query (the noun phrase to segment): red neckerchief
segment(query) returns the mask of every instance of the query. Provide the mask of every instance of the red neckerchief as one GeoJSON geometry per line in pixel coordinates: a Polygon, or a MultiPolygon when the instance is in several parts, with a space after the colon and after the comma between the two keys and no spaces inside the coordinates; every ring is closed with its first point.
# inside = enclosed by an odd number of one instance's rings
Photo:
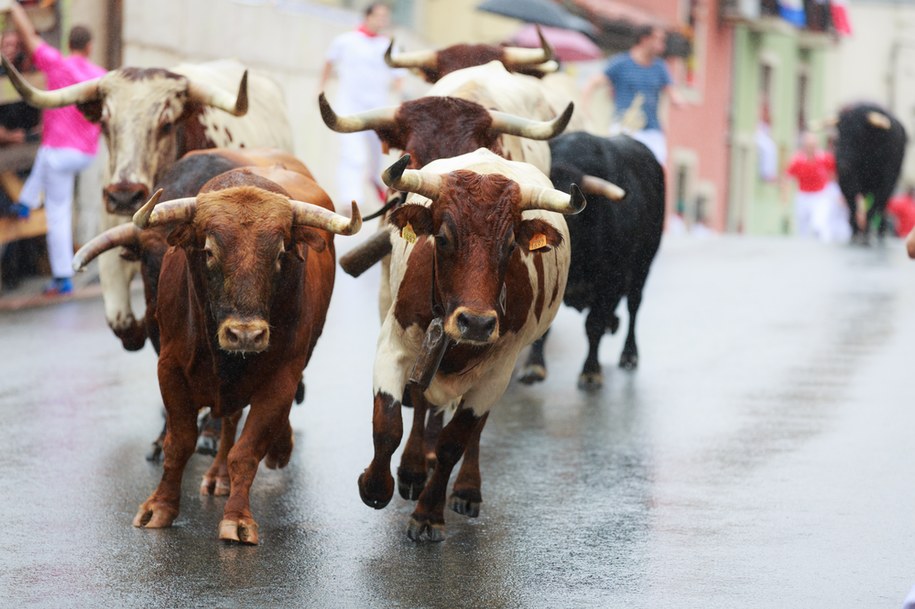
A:
{"type": "Polygon", "coordinates": [[[368,37],[376,37],[379,35],[378,32],[373,32],[365,27],[364,23],[358,27],[356,31],[360,32],[368,37]]]}

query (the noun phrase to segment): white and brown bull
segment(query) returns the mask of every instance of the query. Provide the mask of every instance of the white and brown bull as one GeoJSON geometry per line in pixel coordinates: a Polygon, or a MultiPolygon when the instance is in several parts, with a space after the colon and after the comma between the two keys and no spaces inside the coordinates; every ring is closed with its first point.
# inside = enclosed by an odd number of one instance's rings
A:
{"type": "MultiPolygon", "coordinates": [[[[358,479],[361,499],[378,510],[390,501],[395,486],[389,463],[403,436],[401,407],[407,390],[414,405],[421,401],[428,407],[455,410],[454,415],[438,436],[434,471],[421,492],[407,532],[411,540],[443,540],[445,496],[449,475],[509,383],[519,352],[547,330],[562,300],[570,258],[567,226],[561,214],[578,213],[584,206],[584,197],[576,187],[571,195],[556,191],[545,174],[530,164],[508,161],[485,149],[453,158],[434,161],[421,170],[407,170],[407,156],[386,171],[382,179],[390,186],[409,193],[406,203],[393,211],[387,220],[398,231],[391,256],[390,290],[393,303],[383,321],[374,368],[373,461],[358,479]],[[414,364],[424,353],[423,341],[428,328],[437,317],[449,342],[427,388],[408,382],[414,364]]],[[[476,459],[465,459],[455,485],[455,492],[479,475],[476,459]]],[[[421,459],[417,446],[407,446],[421,459]]]]}
{"type": "MultiPolygon", "coordinates": [[[[4,58],[3,63],[14,85],[25,101],[37,107],[50,108],[74,105],[90,120],[100,124],[108,149],[108,163],[103,191],[104,208],[102,230],[124,223],[149,197],[152,187],[175,161],[188,151],[218,147],[271,147],[291,151],[293,143],[283,95],[277,84],[263,76],[249,73],[236,61],[217,61],[199,64],[183,64],[172,69],[127,67],[112,71],[101,77],[58,90],[44,91],[33,88],[4,58]]],[[[146,336],[143,322],[137,320],[131,307],[129,283],[139,270],[137,263],[126,261],[113,252],[104,254],[98,259],[107,322],[127,350],[142,349],[146,336]]]]}
{"type": "MultiPolygon", "coordinates": [[[[261,459],[269,467],[283,467],[288,462],[294,442],[288,416],[301,374],[322,331],[334,283],[334,234],[354,234],[362,223],[354,203],[351,219],[335,214],[329,197],[309,176],[277,167],[237,169],[219,175],[204,186],[196,197],[156,204],[156,195],[135,215],[134,222],[141,228],[163,225],[173,227],[160,273],[157,307],[161,346],[158,368],[159,385],[168,416],[161,484],[140,507],[132,523],[137,527],[158,528],[170,526],[178,513],[183,471],[196,443],[198,409],[209,406],[213,415],[229,420],[249,403],[251,407],[239,439],[227,453],[230,490],[219,532],[220,539],[257,544],[258,532],[249,504],[249,491],[261,459]]],[[[219,451],[228,449],[225,435],[219,451]]]]}

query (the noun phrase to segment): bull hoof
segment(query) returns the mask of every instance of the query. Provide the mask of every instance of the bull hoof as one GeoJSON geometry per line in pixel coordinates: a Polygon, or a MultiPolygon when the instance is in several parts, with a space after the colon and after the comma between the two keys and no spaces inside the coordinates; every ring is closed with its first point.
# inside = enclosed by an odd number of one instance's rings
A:
{"type": "Polygon", "coordinates": [[[444,522],[438,523],[434,523],[426,519],[418,517],[414,515],[411,519],[407,531],[407,535],[409,539],[415,542],[431,541],[432,542],[440,542],[444,540],[445,536],[444,532],[445,528],[444,522]]]}
{"type": "Polygon", "coordinates": [[[633,370],[637,368],[638,364],[638,354],[632,354],[622,353],[619,363],[619,367],[626,370],[633,370]]]}
{"type": "Polygon", "coordinates": [[[618,316],[614,314],[608,321],[608,328],[611,334],[615,334],[618,330],[620,324],[620,320],[618,316]]]}
{"type": "Polygon", "coordinates": [[[601,371],[595,372],[583,372],[579,377],[577,385],[579,389],[589,391],[600,389],[603,385],[603,377],[601,371]]]}
{"type": "Polygon", "coordinates": [[[360,497],[366,505],[375,509],[382,509],[389,503],[393,495],[394,480],[388,471],[381,481],[373,480],[367,481],[366,471],[358,477],[358,484],[360,497]]]}
{"type": "Polygon", "coordinates": [[[294,437],[290,427],[288,437],[281,436],[275,439],[269,447],[264,459],[265,466],[271,469],[280,469],[285,467],[289,463],[294,445],[294,437]]]}
{"type": "Polygon", "coordinates": [[[113,328],[114,334],[121,340],[123,349],[130,351],[137,351],[143,348],[147,337],[146,329],[143,325],[136,322],[136,320],[131,320],[129,324],[122,328],[116,329],[113,328]]]}
{"type": "Polygon", "coordinates": [[[277,451],[277,454],[269,453],[265,456],[264,461],[265,466],[269,469],[282,469],[289,463],[291,456],[291,447],[290,450],[283,452],[277,451]]]}
{"type": "Polygon", "coordinates": [[[178,509],[166,503],[149,500],[141,505],[132,522],[134,527],[143,528],[166,528],[170,526],[178,515],[178,509]]]}
{"type": "Polygon", "coordinates": [[[456,513],[472,518],[478,518],[480,511],[480,507],[482,502],[481,493],[476,489],[468,489],[464,490],[454,490],[449,499],[449,507],[456,513]]]}
{"type": "Polygon", "coordinates": [[[241,518],[237,520],[223,519],[219,524],[219,539],[225,541],[235,542],[248,545],[256,545],[259,543],[258,534],[258,525],[253,519],[247,518],[241,518]]]}
{"type": "Polygon", "coordinates": [[[218,451],[218,437],[205,432],[198,437],[196,448],[196,453],[206,455],[215,456],[218,451]]]}
{"type": "Polygon", "coordinates": [[[152,444],[149,452],[145,456],[146,460],[152,463],[161,463],[163,450],[162,444],[159,440],[155,440],[152,444]]]}
{"type": "Polygon", "coordinates": [[[547,375],[545,366],[537,365],[528,365],[523,368],[519,377],[519,381],[524,384],[530,385],[535,383],[544,381],[547,375]]]}
{"type": "Polygon", "coordinates": [[[210,476],[204,475],[201,481],[200,490],[200,495],[224,496],[228,496],[230,493],[230,481],[228,476],[210,476]]]}
{"type": "Polygon", "coordinates": [[[417,500],[424,487],[427,479],[425,472],[412,472],[400,466],[397,471],[397,477],[398,491],[401,497],[408,500],[413,501],[417,500]]]}

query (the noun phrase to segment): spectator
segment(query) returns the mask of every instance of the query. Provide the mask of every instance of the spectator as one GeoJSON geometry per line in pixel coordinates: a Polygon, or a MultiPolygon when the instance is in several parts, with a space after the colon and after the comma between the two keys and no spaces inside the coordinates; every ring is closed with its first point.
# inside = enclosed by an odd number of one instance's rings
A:
{"type": "Polygon", "coordinates": [[[895,233],[898,237],[906,237],[915,227],[915,187],[909,186],[904,193],[891,198],[888,202],[887,207],[887,212],[892,219],[895,233]]]}
{"type": "MultiPolygon", "coordinates": [[[[26,276],[37,274],[40,266],[39,261],[45,258],[45,249],[44,238],[36,237],[9,242],[3,249],[0,258],[0,273],[3,288],[11,289],[17,287],[21,279],[26,276]]],[[[6,148],[28,142],[37,142],[40,136],[41,111],[20,100],[15,102],[0,104],[0,149],[6,148]]],[[[19,198],[23,180],[28,176],[29,170],[27,166],[19,166],[12,168],[0,168],[0,216],[12,215],[9,211],[11,207],[19,198]]],[[[11,59],[12,64],[21,72],[29,72],[33,71],[18,33],[14,30],[7,30],[0,37],[0,52],[11,59]]],[[[0,65],[0,75],[5,71],[0,65]]]]}
{"type": "Polygon", "coordinates": [[[610,85],[614,107],[614,113],[611,126],[611,134],[627,133],[650,148],[659,162],[664,165],[666,161],[667,151],[666,139],[657,116],[662,95],[666,95],[676,107],[683,104],[672,84],[672,79],[666,65],[660,57],[665,50],[666,34],[662,28],[655,26],[643,26],[636,29],[635,44],[628,52],[616,55],[610,59],[604,71],[594,76],[586,83],[582,95],[583,110],[587,116],[591,96],[600,85],[610,85]]]}
{"type": "MultiPolygon", "coordinates": [[[[324,90],[333,71],[337,74],[338,86],[334,103],[337,110],[347,114],[361,112],[380,107],[390,105],[389,96],[392,88],[399,91],[401,71],[390,68],[383,58],[391,40],[381,34],[390,26],[390,9],[383,3],[375,2],[366,7],[362,24],[355,30],[341,34],[334,39],[326,55],[326,61],[319,83],[320,90],[324,90]]],[[[381,201],[385,199],[386,189],[380,182],[382,167],[382,146],[374,130],[340,135],[340,159],[337,169],[337,196],[344,210],[348,210],[350,201],[365,202],[365,187],[367,182],[371,184],[381,201]]]]}
{"type": "MultiPolygon", "coordinates": [[[[823,210],[828,210],[830,206],[830,191],[827,187],[835,170],[835,161],[833,155],[819,148],[816,134],[805,130],[801,137],[801,146],[791,159],[785,173],[796,179],[798,184],[794,205],[795,233],[803,237],[817,236],[820,231],[815,227],[814,218],[828,216],[823,210]]],[[[787,200],[787,187],[783,186],[782,194],[783,200],[787,200]]]]}
{"type": "MultiPolygon", "coordinates": [[[[45,290],[46,295],[63,295],[72,292],[72,258],[73,254],[72,209],[76,176],[92,163],[98,148],[100,127],[87,121],[75,106],[44,110],[41,143],[31,171],[20,194],[20,202],[11,207],[21,217],[28,217],[30,210],[39,208],[43,194],[47,221],[47,242],[53,280],[45,290]]],[[[57,89],[102,76],[106,70],[90,62],[91,34],[87,28],[78,25],[71,28],[68,39],[70,55],[66,57],[42,40],[38,35],[23,7],[13,1],[10,6],[10,15],[24,46],[34,65],[46,75],[48,89],[57,89]]]]}

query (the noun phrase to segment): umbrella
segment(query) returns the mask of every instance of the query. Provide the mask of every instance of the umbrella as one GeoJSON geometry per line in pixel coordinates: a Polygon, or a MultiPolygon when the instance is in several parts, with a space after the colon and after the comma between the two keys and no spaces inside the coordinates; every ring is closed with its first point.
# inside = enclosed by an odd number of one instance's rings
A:
{"type": "MultiPolygon", "coordinates": [[[[593,41],[579,31],[542,26],[540,30],[554,52],[555,57],[562,61],[587,61],[603,58],[603,52],[593,41]]],[[[539,48],[541,44],[537,31],[537,26],[529,24],[524,26],[513,35],[510,42],[513,46],[539,48]]]]}
{"type": "Polygon", "coordinates": [[[530,23],[579,31],[592,36],[596,34],[594,26],[588,21],[573,14],[558,4],[550,0],[486,0],[477,6],[477,10],[488,12],[516,19],[530,23]]]}

